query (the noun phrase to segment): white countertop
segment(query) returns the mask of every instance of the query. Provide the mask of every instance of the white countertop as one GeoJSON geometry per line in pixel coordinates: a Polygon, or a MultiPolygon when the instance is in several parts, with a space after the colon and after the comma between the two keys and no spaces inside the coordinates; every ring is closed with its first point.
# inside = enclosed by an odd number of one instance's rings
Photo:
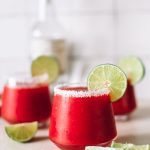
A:
{"type": "Polygon", "coordinates": [[[129,120],[125,122],[118,122],[117,120],[117,124],[118,136],[117,141],[125,143],[128,142],[128,143],[130,142],[136,144],[150,144],[150,103],[149,99],[145,100],[141,100],[136,111],[134,112],[129,120]]]}
{"type": "MultiPolygon", "coordinates": [[[[140,103],[137,110],[132,115],[130,120],[122,122],[117,121],[118,138],[115,140],[117,141],[125,143],[128,142],[129,144],[129,142],[137,144],[146,144],[150,143],[150,100],[149,103],[145,103],[144,101],[144,104],[140,103]]],[[[35,137],[31,142],[23,144],[22,143],[18,143],[8,138],[4,130],[4,125],[5,127],[6,123],[4,120],[0,119],[0,150],[32,150],[30,149],[39,150],[60,150],[49,140],[48,135],[48,128],[43,129],[39,129],[35,137]]]]}
{"type": "Polygon", "coordinates": [[[4,127],[7,123],[4,120],[0,119],[0,150],[32,150],[30,149],[37,150],[59,150],[59,148],[58,148],[49,140],[48,135],[48,128],[38,129],[38,131],[36,135],[32,141],[27,143],[18,143],[12,140],[7,136],[5,132],[4,127]]]}

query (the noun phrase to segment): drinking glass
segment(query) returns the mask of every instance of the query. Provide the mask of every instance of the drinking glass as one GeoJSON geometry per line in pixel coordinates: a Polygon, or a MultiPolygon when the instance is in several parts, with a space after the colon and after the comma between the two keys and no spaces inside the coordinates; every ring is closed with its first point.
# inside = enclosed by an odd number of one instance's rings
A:
{"type": "Polygon", "coordinates": [[[44,123],[45,122],[49,119],[51,111],[50,93],[48,84],[47,83],[47,76],[44,75],[36,77],[25,76],[21,76],[17,75],[16,76],[10,77],[7,82],[4,86],[2,97],[2,117],[7,121],[10,123],[19,123],[37,121],[40,123],[44,123]]]}
{"type": "Polygon", "coordinates": [[[114,114],[115,114],[115,118],[118,120],[125,120],[129,119],[130,114],[135,110],[137,106],[135,94],[134,88],[133,84],[132,86],[129,80],[128,81],[127,88],[122,98],[121,98],[117,101],[112,103],[114,114]]]}
{"type": "Polygon", "coordinates": [[[59,85],[55,87],[54,92],[54,98],[51,119],[50,124],[49,135],[50,139],[60,148],[66,150],[84,150],[85,146],[94,145],[108,146],[115,138],[117,134],[115,122],[111,103],[108,91],[106,89],[95,91],[89,91],[86,86],[78,84],[69,84],[67,85],[59,85]]]}

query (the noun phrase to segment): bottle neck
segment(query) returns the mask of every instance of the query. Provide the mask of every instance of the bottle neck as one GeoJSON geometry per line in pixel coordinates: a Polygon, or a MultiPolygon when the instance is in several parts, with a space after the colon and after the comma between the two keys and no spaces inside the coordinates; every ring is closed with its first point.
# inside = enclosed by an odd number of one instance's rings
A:
{"type": "Polygon", "coordinates": [[[56,18],[56,16],[54,12],[54,7],[53,9],[52,1],[50,0],[39,0],[39,2],[38,6],[39,4],[38,8],[39,6],[38,13],[38,20],[41,22],[43,22],[56,18]]]}

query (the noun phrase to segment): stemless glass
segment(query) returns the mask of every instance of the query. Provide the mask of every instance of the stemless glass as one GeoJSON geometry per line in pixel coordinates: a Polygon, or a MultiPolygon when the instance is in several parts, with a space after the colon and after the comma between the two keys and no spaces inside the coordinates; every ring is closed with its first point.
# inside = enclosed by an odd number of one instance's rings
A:
{"type": "Polygon", "coordinates": [[[37,121],[40,123],[43,123],[47,121],[47,120],[50,116],[51,110],[50,93],[48,85],[46,81],[47,80],[47,76],[43,75],[44,76],[33,77],[21,76],[17,76],[9,78],[7,83],[5,85],[3,90],[2,99],[2,117],[10,123],[19,123],[37,121]]]}
{"type": "Polygon", "coordinates": [[[113,113],[112,106],[108,92],[106,89],[95,91],[88,91],[87,87],[82,85],[77,84],[72,84],[70,85],[59,85],[55,87],[54,92],[54,98],[51,118],[49,134],[50,138],[56,145],[62,149],[67,150],[84,150],[85,146],[91,145],[95,145],[108,146],[117,135],[115,122],[113,113]]]}
{"type": "Polygon", "coordinates": [[[117,101],[112,103],[114,114],[115,114],[115,118],[118,120],[126,120],[128,119],[130,114],[136,109],[137,105],[135,95],[134,88],[133,84],[132,86],[129,80],[128,81],[127,88],[122,98],[121,98],[117,101]]]}

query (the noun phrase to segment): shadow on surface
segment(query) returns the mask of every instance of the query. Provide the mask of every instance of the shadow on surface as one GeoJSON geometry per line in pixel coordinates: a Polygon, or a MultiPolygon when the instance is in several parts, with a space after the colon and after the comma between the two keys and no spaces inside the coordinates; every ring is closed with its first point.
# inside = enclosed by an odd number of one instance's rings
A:
{"type": "Polygon", "coordinates": [[[36,136],[38,137],[34,137],[31,142],[39,142],[47,140],[49,140],[49,137],[47,136],[36,136]]]}
{"type": "Polygon", "coordinates": [[[39,123],[38,126],[39,129],[45,129],[43,130],[48,129],[49,129],[49,125],[50,127],[49,122],[44,122],[46,123],[39,123]]]}
{"type": "Polygon", "coordinates": [[[149,144],[150,142],[149,138],[150,140],[150,134],[144,134],[142,135],[130,135],[122,136],[118,137],[115,141],[117,142],[126,143],[141,144],[149,144]]]}
{"type": "Polygon", "coordinates": [[[141,108],[137,108],[137,110],[131,115],[130,119],[133,120],[131,119],[138,120],[140,119],[141,121],[141,119],[144,120],[148,118],[150,118],[150,106],[146,106],[148,107],[141,108]]]}

